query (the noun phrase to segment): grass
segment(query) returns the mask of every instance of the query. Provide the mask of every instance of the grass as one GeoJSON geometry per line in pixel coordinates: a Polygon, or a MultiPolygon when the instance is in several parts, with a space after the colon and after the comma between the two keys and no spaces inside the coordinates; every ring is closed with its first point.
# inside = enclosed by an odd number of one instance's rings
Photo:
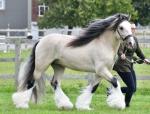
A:
{"type": "MultiPolygon", "coordinates": [[[[149,114],[150,112],[150,81],[138,81],[138,89],[136,93],[133,97],[131,107],[124,110],[119,110],[113,109],[108,107],[106,103],[106,93],[105,95],[107,83],[104,80],[102,83],[101,87],[99,87],[93,98],[91,106],[94,110],[90,111],[79,111],[74,108],[73,109],[68,111],[66,110],[58,110],[55,105],[53,98],[53,94],[52,90],[49,85],[47,81],[46,86],[46,93],[43,99],[43,102],[39,104],[36,105],[32,103],[30,103],[30,108],[28,109],[16,109],[12,102],[11,97],[12,93],[15,91],[14,80],[8,79],[0,79],[0,114],[149,114]]],[[[76,100],[76,98],[79,94],[79,92],[86,84],[86,82],[82,80],[63,80],[62,85],[63,89],[71,99],[71,100],[74,104],[76,100]]]]}

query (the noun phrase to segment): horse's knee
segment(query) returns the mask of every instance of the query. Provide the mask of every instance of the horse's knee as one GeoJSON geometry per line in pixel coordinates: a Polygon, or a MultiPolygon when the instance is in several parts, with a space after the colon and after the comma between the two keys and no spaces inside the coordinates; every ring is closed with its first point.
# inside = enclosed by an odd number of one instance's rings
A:
{"type": "Polygon", "coordinates": [[[54,76],[53,79],[51,81],[51,85],[55,91],[57,89],[58,81],[54,79],[54,76]]]}
{"type": "Polygon", "coordinates": [[[113,77],[111,80],[111,84],[116,88],[118,87],[117,80],[117,78],[113,77]]]}

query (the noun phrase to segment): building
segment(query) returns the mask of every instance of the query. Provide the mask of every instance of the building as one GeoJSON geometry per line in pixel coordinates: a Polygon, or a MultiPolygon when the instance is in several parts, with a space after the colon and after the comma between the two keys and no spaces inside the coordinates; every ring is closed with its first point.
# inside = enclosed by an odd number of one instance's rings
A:
{"type": "Polygon", "coordinates": [[[28,28],[30,29],[32,25],[33,23],[33,25],[37,24],[36,21],[37,23],[38,13],[38,0],[0,0],[0,29],[5,29],[9,28],[14,29],[23,29],[28,28]]]}

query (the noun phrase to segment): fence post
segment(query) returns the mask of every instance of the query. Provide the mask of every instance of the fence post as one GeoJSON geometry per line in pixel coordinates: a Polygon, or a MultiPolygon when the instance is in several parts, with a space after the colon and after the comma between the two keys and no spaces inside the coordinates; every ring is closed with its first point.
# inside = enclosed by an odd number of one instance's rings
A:
{"type": "Polygon", "coordinates": [[[17,39],[15,39],[15,84],[17,87],[18,83],[18,79],[17,81],[19,72],[20,64],[20,60],[21,46],[21,39],[19,38],[17,39]]]}

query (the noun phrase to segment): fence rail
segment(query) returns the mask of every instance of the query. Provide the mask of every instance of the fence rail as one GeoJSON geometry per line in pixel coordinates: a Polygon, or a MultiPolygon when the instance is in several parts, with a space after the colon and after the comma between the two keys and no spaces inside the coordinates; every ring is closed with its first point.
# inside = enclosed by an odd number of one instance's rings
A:
{"type": "MultiPolygon", "coordinates": [[[[48,34],[52,33],[56,33],[67,34],[69,32],[71,32],[72,35],[76,35],[80,34],[83,30],[84,29],[78,28],[71,29],[65,28],[61,29],[63,28],[57,29],[59,28],[55,29],[57,28],[47,29],[42,29],[32,30],[32,31],[28,29],[11,29],[7,28],[9,29],[0,29],[0,36],[5,36],[7,38],[15,38],[13,37],[21,38],[25,38],[29,35],[27,34],[30,33],[34,36],[35,34],[33,33],[36,33],[39,37],[37,38],[39,38],[48,34]]],[[[137,29],[136,31],[136,35],[139,36],[145,37],[150,35],[150,29],[137,29]]]]}
{"type": "Polygon", "coordinates": [[[16,85],[17,83],[17,78],[19,71],[20,64],[22,59],[21,59],[20,55],[21,56],[20,54],[21,50],[21,44],[24,43],[31,43],[29,44],[33,43],[32,44],[37,41],[33,40],[35,41],[27,39],[15,38],[7,38],[5,39],[0,39],[0,42],[4,43],[8,44],[7,43],[16,45],[15,46],[15,50],[14,54],[15,52],[15,57],[13,58],[0,58],[0,62],[14,62],[15,63],[15,67],[14,71],[15,69],[15,74],[14,74],[16,81],[16,85]]]}

